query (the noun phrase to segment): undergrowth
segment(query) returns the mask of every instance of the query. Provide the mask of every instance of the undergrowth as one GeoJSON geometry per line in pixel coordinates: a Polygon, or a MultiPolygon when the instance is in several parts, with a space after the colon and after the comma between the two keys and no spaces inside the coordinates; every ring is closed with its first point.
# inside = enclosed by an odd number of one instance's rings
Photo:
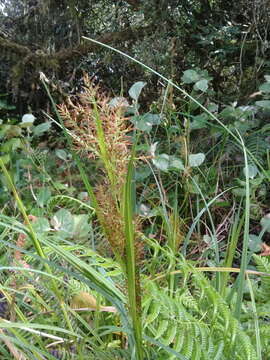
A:
{"type": "Polygon", "coordinates": [[[269,110],[268,93],[263,94],[264,99],[250,106],[227,105],[222,108],[212,100],[211,79],[207,73],[197,69],[185,71],[182,84],[193,85],[191,94],[156,72],[169,85],[161,101],[152,106],[149,112],[140,114],[139,97],[146,84],[140,81],[131,86],[128,99],[121,96],[113,98],[106,94],[86,76],[84,90],[59,106],[54,103],[50,91],[50,82],[42,73],[41,80],[52,103],[55,119],[47,113],[47,118],[63,131],[62,143],[67,147],[45,152],[35,147],[36,137],[50,130],[50,126],[37,130],[29,113],[11,144],[7,132],[2,134],[2,152],[9,149],[0,159],[2,187],[1,201],[4,205],[0,215],[1,236],[0,339],[1,359],[214,359],[269,359],[269,314],[270,268],[267,238],[270,228],[267,204],[270,172],[268,132],[265,116],[269,110]],[[183,98],[180,104],[172,104],[171,87],[181,92],[183,98]],[[14,146],[20,148],[20,160],[13,155],[14,146]],[[23,174],[28,176],[29,184],[20,182],[23,174]],[[58,176],[53,178],[51,170],[58,176]]]}

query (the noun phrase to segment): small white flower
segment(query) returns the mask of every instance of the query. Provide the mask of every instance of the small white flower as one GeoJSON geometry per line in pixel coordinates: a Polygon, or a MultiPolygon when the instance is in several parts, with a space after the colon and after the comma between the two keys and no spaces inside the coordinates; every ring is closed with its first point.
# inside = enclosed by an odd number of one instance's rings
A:
{"type": "Polygon", "coordinates": [[[21,124],[22,123],[31,123],[31,124],[35,121],[36,117],[31,114],[24,114],[22,118],[21,124]]]}

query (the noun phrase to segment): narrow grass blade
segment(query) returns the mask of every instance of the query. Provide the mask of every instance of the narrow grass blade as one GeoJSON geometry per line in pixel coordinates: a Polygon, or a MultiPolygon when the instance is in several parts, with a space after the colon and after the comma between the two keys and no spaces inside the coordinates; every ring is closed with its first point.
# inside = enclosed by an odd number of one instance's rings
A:
{"type": "Polygon", "coordinates": [[[248,275],[247,276],[247,281],[250,293],[251,299],[252,307],[254,318],[255,331],[256,341],[256,347],[258,360],[262,360],[262,352],[260,336],[260,332],[259,325],[258,316],[256,308],[256,304],[253,290],[252,285],[252,284],[248,275]]]}
{"type": "Polygon", "coordinates": [[[124,192],[124,212],[125,230],[126,252],[126,266],[127,282],[129,305],[129,309],[132,321],[133,326],[136,350],[135,358],[138,360],[143,360],[142,335],[141,312],[140,285],[140,280],[136,262],[136,252],[134,240],[133,210],[132,197],[132,188],[133,166],[133,156],[129,162],[128,171],[124,192]]]}
{"type": "Polygon", "coordinates": [[[237,293],[237,298],[235,308],[235,316],[238,320],[240,317],[244,289],[245,273],[247,266],[248,247],[249,237],[250,210],[250,188],[249,179],[248,162],[247,153],[242,139],[240,134],[238,133],[239,137],[241,140],[243,147],[245,166],[246,170],[245,175],[245,217],[244,230],[243,241],[242,252],[240,272],[239,277],[239,281],[237,293]]]}

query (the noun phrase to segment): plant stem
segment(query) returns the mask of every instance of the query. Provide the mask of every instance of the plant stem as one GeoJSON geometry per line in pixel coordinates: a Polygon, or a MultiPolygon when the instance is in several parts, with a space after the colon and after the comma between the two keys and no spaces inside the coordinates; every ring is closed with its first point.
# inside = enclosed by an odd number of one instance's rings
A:
{"type": "Polygon", "coordinates": [[[249,242],[249,227],[250,213],[249,215],[250,207],[250,190],[249,177],[248,164],[247,153],[242,139],[238,131],[239,137],[243,144],[243,148],[245,164],[245,183],[246,187],[245,194],[245,217],[244,232],[243,243],[241,263],[240,269],[239,280],[239,284],[237,293],[237,297],[235,309],[235,317],[239,320],[240,316],[244,289],[245,273],[247,266],[248,240],[249,242]]]}
{"type": "Polygon", "coordinates": [[[128,168],[128,172],[125,185],[124,192],[124,213],[125,225],[126,257],[126,266],[127,284],[129,304],[129,308],[130,314],[132,321],[134,333],[136,352],[136,356],[135,354],[137,360],[143,360],[142,335],[141,312],[140,287],[140,282],[139,273],[137,269],[136,258],[136,250],[134,242],[133,208],[132,203],[132,196],[131,192],[132,188],[131,183],[133,171],[133,158],[131,158],[128,168]]]}

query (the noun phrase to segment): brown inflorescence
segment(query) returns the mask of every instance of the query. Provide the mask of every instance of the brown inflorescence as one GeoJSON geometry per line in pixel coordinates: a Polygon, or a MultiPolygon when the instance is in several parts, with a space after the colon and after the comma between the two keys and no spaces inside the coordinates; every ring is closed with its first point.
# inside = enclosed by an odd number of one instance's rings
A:
{"type": "Polygon", "coordinates": [[[111,165],[111,171],[113,172],[114,178],[119,180],[119,184],[120,188],[127,172],[127,166],[130,155],[130,140],[126,133],[132,132],[132,127],[128,121],[128,118],[124,117],[124,106],[121,106],[121,103],[116,106],[110,105],[110,99],[106,94],[102,92],[98,86],[93,84],[88,76],[84,76],[85,83],[84,92],[78,95],[76,103],[69,98],[67,103],[59,106],[59,110],[61,115],[65,121],[65,125],[71,132],[76,149],[90,158],[101,158],[101,152],[98,141],[98,136],[96,122],[97,115],[102,123],[102,128],[106,144],[108,161],[111,165]]]}
{"type": "MultiPolygon", "coordinates": [[[[104,161],[104,155],[100,147],[100,140],[97,125],[97,117],[102,127],[102,131],[106,145],[106,162],[102,170],[104,174],[102,184],[95,186],[95,194],[99,207],[99,214],[98,218],[104,230],[108,241],[113,251],[123,258],[125,257],[125,230],[121,204],[123,203],[123,190],[128,170],[128,165],[131,154],[131,142],[128,134],[134,129],[125,114],[127,102],[123,97],[123,102],[118,101],[113,104],[110,98],[95,84],[91,80],[86,74],[84,78],[85,87],[82,93],[78,94],[76,99],[69,98],[66,103],[59,106],[59,111],[73,139],[75,149],[89,158],[98,158],[104,161]]],[[[137,256],[137,260],[142,259],[143,249],[143,245],[139,240],[137,241],[139,226],[135,219],[135,244],[137,256]]]]}

